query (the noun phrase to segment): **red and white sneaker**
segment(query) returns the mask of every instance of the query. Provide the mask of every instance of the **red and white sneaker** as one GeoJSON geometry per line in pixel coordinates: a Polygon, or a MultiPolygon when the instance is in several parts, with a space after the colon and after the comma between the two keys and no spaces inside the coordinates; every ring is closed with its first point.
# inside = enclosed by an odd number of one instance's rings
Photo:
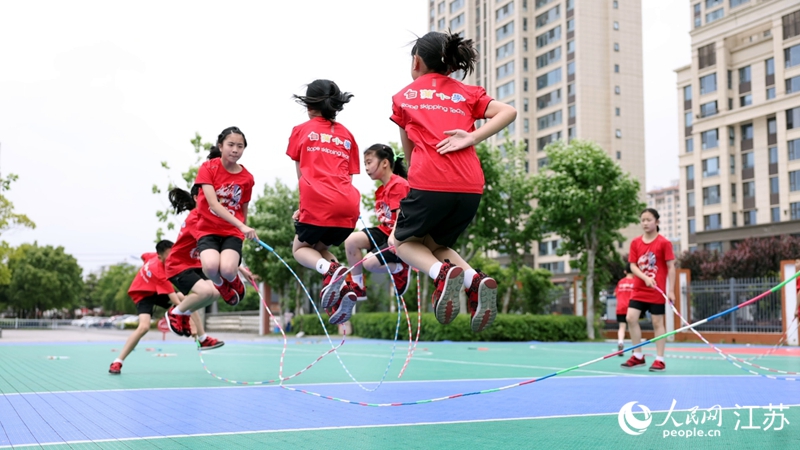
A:
{"type": "Polygon", "coordinates": [[[119,374],[121,373],[122,363],[118,362],[114,362],[110,365],[109,372],[111,374],[119,374]]]}
{"type": "Polygon", "coordinates": [[[411,277],[411,267],[404,262],[400,262],[402,269],[400,272],[392,274],[393,280],[398,292],[399,296],[403,296],[408,290],[410,284],[409,281],[411,277]]]}
{"type": "Polygon", "coordinates": [[[352,287],[352,283],[347,283],[342,289],[339,300],[335,306],[333,306],[329,312],[330,318],[329,323],[337,325],[347,322],[352,317],[353,309],[357,301],[357,297],[352,287]]]}
{"type": "Polygon", "coordinates": [[[471,327],[473,332],[477,333],[482,331],[493,323],[497,314],[497,284],[495,280],[481,271],[477,271],[473,278],[471,285],[466,291],[468,299],[468,307],[472,316],[471,321],[471,327]]]}
{"type": "Polygon", "coordinates": [[[457,316],[460,311],[459,295],[462,288],[464,275],[462,269],[445,260],[434,282],[435,286],[435,290],[432,297],[432,302],[435,315],[438,321],[443,324],[448,324],[457,316]]]}
{"type": "Polygon", "coordinates": [[[325,310],[338,302],[345,279],[343,275],[348,269],[335,261],[331,261],[330,267],[323,279],[323,288],[321,291],[321,307],[325,310]]]}
{"type": "Polygon", "coordinates": [[[246,293],[245,286],[238,275],[237,275],[234,280],[229,283],[231,287],[238,296],[239,300],[244,299],[246,293]]]}
{"type": "Polygon", "coordinates": [[[625,363],[621,364],[622,369],[623,368],[631,368],[645,365],[645,360],[644,355],[642,358],[638,358],[635,356],[631,356],[625,363]]]}
{"type": "Polygon", "coordinates": [[[238,293],[233,288],[230,283],[226,279],[222,278],[222,285],[218,286],[215,286],[221,296],[226,303],[232,306],[236,306],[240,301],[240,297],[238,293]]]}
{"type": "Polygon", "coordinates": [[[173,305],[165,314],[166,321],[169,328],[172,332],[180,336],[191,336],[191,331],[184,328],[187,324],[186,318],[191,317],[189,316],[178,315],[173,313],[175,307],[173,305]]]}
{"type": "Polygon", "coordinates": [[[663,371],[665,370],[665,363],[662,361],[656,360],[654,362],[649,369],[650,372],[663,371]]]}
{"type": "Polygon", "coordinates": [[[203,350],[209,350],[218,348],[224,346],[224,341],[220,341],[212,337],[208,336],[207,335],[206,339],[199,343],[200,349],[203,350]]]}
{"type": "Polygon", "coordinates": [[[367,299],[367,295],[366,288],[362,287],[357,284],[353,282],[352,283],[348,282],[349,285],[352,290],[356,295],[356,301],[366,301],[367,299]]]}

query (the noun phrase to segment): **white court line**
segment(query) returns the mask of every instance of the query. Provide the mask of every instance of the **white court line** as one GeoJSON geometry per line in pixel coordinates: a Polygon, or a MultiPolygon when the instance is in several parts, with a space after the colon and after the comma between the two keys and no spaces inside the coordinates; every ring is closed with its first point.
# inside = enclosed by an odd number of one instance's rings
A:
{"type": "MultiPolygon", "coordinates": [[[[288,432],[319,431],[326,431],[356,429],[383,428],[419,426],[451,425],[455,424],[476,423],[506,422],[528,420],[554,419],[611,416],[620,414],[618,412],[611,412],[607,413],[598,413],[525,417],[467,420],[431,422],[420,422],[389,424],[361,425],[332,427],[300,428],[231,432],[188,434],[173,435],[165,436],[161,435],[113,439],[84,440],[23,444],[19,445],[8,445],[0,446],[0,449],[7,448],[36,447],[56,445],[113,442],[138,441],[152,439],[172,439],[183,438],[262,434],[288,432]]],[[[689,412],[693,409],[674,409],[673,412],[689,412]]],[[[669,412],[669,410],[651,410],[651,413],[660,413],[669,412]]],[[[783,407],[798,407],[800,404],[790,404],[783,407]]],[[[733,407],[721,408],[721,410],[732,410],[737,408],[733,407]]],[[[767,408],[765,405],[759,408],[767,408]]]]}

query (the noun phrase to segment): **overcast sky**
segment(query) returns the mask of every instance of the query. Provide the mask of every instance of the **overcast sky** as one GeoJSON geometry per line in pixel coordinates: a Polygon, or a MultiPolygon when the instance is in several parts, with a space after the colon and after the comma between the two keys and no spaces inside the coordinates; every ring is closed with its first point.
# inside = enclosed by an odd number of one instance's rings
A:
{"type": "MultiPolygon", "coordinates": [[[[284,154],[291,127],[308,119],[304,110],[290,99],[293,93],[303,93],[305,84],[317,78],[329,78],[356,96],[339,116],[364,149],[375,142],[399,141],[397,126],[389,121],[391,96],[410,81],[408,42],[427,31],[427,0],[382,1],[370,0],[304,0],[300,2],[210,1],[180,1],[94,2],[77,0],[68,2],[0,1],[0,174],[16,173],[20,178],[8,194],[16,209],[37,222],[36,230],[11,230],[0,237],[13,245],[36,241],[41,245],[62,246],[79,260],[86,273],[152,250],[157,222],[154,211],[167,205],[166,195],[152,195],[150,186],[180,180],[180,174],[194,159],[189,142],[197,131],[209,142],[224,128],[234,125],[245,131],[249,145],[240,162],[254,174],[257,193],[277,179],[295,187],[294,163],[284,154]],[[175,169],[169,173],[159,166],[165,160],[175,169]]],[[[648,189],[665,185],[678,178],[675,68],[690,62],[688,4],[683,0],[658,1],[643,1],[645,115],[648,189]]],[[[354,183],[364,192],[374,187],[363,172],[354,183]]]]}

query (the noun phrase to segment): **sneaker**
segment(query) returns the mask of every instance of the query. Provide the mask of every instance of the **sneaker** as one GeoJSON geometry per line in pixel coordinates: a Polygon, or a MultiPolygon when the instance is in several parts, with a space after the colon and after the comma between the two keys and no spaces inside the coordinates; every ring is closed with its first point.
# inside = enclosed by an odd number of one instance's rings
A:
{"type": "Polygon", "coordinates": [[[458,314],[460,310],[459,297],[464,276],[462,269],[445,260],[434,282],[435,286],[435,290],[432,297],[432,302],[435,315],[438,321],[443,324],[449,324],[458,314]]]}
{"type": "Polygon", "coordinates": [[[349,282],[342,290],[339,300],[335,306],[333,306],[329,312],[330,317],[329,319],[329,323],[337,325],[347,322],[352,316],[352,312],[357,300],[357,296],[349,282]]]}
{"type": "Polygon", "coordinates": [[[495,280],[481,271],[477,271],[477,273],[473,278],[471,285],[466,291],[468,302],[468,308],[472,316],[471,325],[473,332],[477,333],[483,330],[492,324],[497,314],[497,306],[496,302],[497,290],[497,284],[495,280]]]}
{"type": "Polygon", "coordinates": [[[110,365],[109,372],[111,374],[119,374],[121,373],[122,363],[118,362],[114,362],[110,365]]]}
{"type": "Polygon", "coordinates": [[[222,281],[222,285],[218,286],[214,285],[223,299],[226,303],[232,306],[236,306],[240,301],[240,297],[238,293],[232,287],[230,282],[223,278],[222,281]]]}
{"type": "Polygon", "coordinates": [[[622,357],[624,356],[624,352],[623,354],[622,351],[624,348],[624,344],[620,343],[618,345],[618,351],[621,352],[617,355],[620,357],[622,357]]]}
{"type": "Polygon", "coordinates": [[[190,331],[185,330],[184,327],[186,323],[185,317],[191,317],[189,316],[178,315],[173,313],[175,307],[173,305],[165,314],[166,321],[169,328],[172,332],[180,336],[184,336],[191,335],[190,331]]]}
{"type": "Polygon", "coordinates": [[[410,273],[412,268],[407,264],[403,262],[400,262],[402,269],[400,272],[392,274],[393,280],[398,292],[399,296],[403,296],[408,290],[410,284],[409,281],[411,277],[410,273]]]}
{"type": "Polygon", "coordinates": [[[329,308],[337,303],[342,290],[342,286],[345,282],[345,278],[342,275],[347,271],[346,267],[332,260],[330,267],[323,279],[323,288],[321,291],[321,305],[323,309],[329,308]]]}
{"type": "Polygon", "coordinates": [[[631,356],[626,362],[626,363],[621,364],[621,367],[626,368],[631,368],[643,365],[645,365],[645,360],[644,356],[640,359],[635,356],[631,356]]]}
{"type": "Polygon", "coordinates": [[[654,362],[649,369],[650,372],[663,371],[665,370],[665,363],[662,361],[656,360],[654,362]]]}
{"type": "Polygon", "coordinates": [[[200,344],[200,350],[209,350],[218,348],[224,346],[224,341],[220,341],[212,337],[208,336],[200,344]]]}
{"type": "Polygon", "coordinates": [[[236,276],[234,280],[229,283],[231,287],[236,293],[240,299],[244,299],[246,293],[245,286],[241,280],[239,276],[236,276]]]}
{"type": "Polygon", "coordinates": [[[185,337],[190,337],[192,336],[191,331],[191,315],[182,315],[180,316],[183,322],[183,326],[184,334],[185,337]]]}
{"type": "Polygon", "coordinates": [[[362,287],[355,283],[348,283],[353,292],[355,293],[356,297],[356,301],[366,301],[367,299],[367,295],[366,288],[362,287]]]}

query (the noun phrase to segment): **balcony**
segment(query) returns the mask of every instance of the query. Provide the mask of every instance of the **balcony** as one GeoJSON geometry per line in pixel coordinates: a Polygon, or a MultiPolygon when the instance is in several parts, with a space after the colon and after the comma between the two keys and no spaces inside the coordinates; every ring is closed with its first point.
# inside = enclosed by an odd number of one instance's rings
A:
{"type": "Polygon", "coordinates": [[[753,140],[752,138],[750,139],[744,139],[740,141],[741,151],[753,150],[753,140]]]}
{"type": "Polygon", "coordinates": [[[746,210],[754,209],[755,207],[755,196],[751,196],[753,197],[744,197],[743,200],[743,209],[746,210]]]}

